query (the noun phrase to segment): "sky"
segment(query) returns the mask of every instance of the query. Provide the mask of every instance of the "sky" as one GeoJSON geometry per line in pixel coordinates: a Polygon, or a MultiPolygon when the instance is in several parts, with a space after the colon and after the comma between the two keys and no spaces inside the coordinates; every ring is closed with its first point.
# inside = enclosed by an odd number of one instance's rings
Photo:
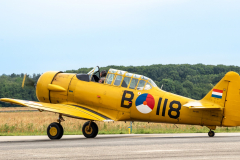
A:
{"type": "Polygon", "coordinates": [[[85,67],[116,65],[130,66],[131,65],[136,66],[158,64],[195,64],[199,63],[215,65],[219,64],[240,66],[240,0],[187,0],[33,0],[0,0],[0,74],[25,73],[31,74],[36,73],[43,73],[47,71],[63,71],[85,67]]]}

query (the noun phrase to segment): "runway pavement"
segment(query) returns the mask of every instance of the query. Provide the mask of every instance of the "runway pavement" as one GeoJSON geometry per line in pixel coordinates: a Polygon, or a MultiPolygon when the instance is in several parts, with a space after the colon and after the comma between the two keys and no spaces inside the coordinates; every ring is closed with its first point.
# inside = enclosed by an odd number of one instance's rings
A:
{"type": "Polygon", "coordinates": [[[65,136],[60,140],[49,140],[47,136],[0,136],[0,159],[75,159],[148,159],[240,159],[240,133],[216,133],[216,136],[212,138],[208,137],[206,133],[195,133],[193,134],[143,134],[121,135],[99,135],[93,139],[87,139],[80,135],[78,136],[65,136]]]}

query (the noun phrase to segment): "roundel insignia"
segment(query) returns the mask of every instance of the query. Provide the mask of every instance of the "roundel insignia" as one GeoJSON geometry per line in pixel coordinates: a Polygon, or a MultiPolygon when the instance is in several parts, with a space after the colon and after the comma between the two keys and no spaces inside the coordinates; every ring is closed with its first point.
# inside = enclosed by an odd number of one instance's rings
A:
{"type": "Polygon", "coordinates": [[[150,113],[153,109],[155,104],[155,101],[152,95],[150,94],[149,94],[146,93],[142,94],[139,96],[138,97],[136,100],[136,107],[138,111],[144,114],[150,113]]]}

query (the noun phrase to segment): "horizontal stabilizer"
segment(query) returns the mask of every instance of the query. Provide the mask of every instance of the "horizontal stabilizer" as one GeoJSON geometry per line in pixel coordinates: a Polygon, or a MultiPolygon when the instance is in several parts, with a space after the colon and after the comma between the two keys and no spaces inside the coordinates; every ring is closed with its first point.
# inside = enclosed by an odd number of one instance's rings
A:
{"type": "Polygon", "coordinates": [[[111,119],[106,116],[99,113],[90,109],[85,106],[80,105],[62,104],[55,104],[39,102],[30,101],[14,99],[6,98],[2,98],[0,101],[8,103],[15,104],[23,106],[35,108],[41,111],[47,111],[57,113],[59,113],[66,116],[81,119],[91,120],[100,121],[110,121],[111,119]]]}
{"type": "Polygon", "coordinates": [[[219,105],[212,103],[206,103],[199,101],[192,101],[194,102],[189,102],[183,105],[183,106],[188,108],[191,109],[222,109],[224,108],[219,105]]]}

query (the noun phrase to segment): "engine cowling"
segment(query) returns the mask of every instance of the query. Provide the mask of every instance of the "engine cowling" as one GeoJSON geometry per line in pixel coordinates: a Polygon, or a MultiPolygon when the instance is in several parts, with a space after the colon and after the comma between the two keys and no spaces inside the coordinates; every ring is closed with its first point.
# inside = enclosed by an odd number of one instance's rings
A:
{"type": "Polygon", "coordinates": [[[50,71],[48,72],[44,72],[46,73],[42,74],[37,83],[36,90],[36,94],[39,101],[42,102],[50,103],[50,91],[48,89],[48,85],[51,84],[54,78],[57,74],[62,73],[58,71],[50,71]]]}
{"type": "Polygon", "coordinates": [[[64,73],[57,71],[50,71],[45,73],[39,78],[36,88],[36,93],[37,97],[40,102],[53,103],[58,103],[67,101],[68,89],[70,83],[72,78],[75,74],[64,73]]]}

